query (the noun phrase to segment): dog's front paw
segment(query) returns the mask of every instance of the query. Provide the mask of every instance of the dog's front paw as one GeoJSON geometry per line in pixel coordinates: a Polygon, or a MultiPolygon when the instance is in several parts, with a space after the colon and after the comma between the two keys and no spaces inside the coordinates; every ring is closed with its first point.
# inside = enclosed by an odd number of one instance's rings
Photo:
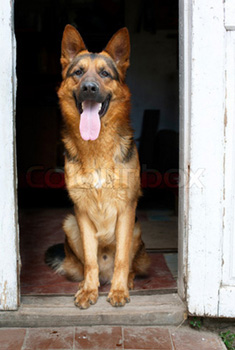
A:
{"type": "Polygon", "coordinates": [[[98,289],[90,290],[88,290],[83,287],[82,288],[78,290],[78,291],[75,295],[74,302],[75,306],[79,307],[81,309],[86,309],[90,307],[90,305],[91,305],[95,304],[98,298],[98,289]]]}
{"type": "Polygon", "coordinates": [[[115,290],[111,290],[108,296],[107,300],[112,306],[117,307],[124,306],[125,304],[130,302],[130,299],[128,290],[117,290],[113,289],[115,290]]]}

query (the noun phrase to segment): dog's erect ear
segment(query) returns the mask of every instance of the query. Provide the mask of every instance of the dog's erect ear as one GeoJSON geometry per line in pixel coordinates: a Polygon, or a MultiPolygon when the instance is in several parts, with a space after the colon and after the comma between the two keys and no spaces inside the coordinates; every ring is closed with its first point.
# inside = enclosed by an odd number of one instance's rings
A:
{"type": "Polygon", "coordinates": [[[86,47],[82,38],[78,31],[73,26],[68,24],[65,28],[63,34],[61,49],[61,62],[63,69],[65,68],[67,64],[69,64],[72,60],[80,51],[85,50],[86,50],[86,47]]]}
{"type": "Polygon", "coordinates": [[[123,72],[124,76],[125,76],[126,71],[129,66],[130,48],[130,41],[128,29],[125,27],[115,33],[108,43],[105,49],[103,50],[105,51],[112,57],[119,69],[123,72]]]}

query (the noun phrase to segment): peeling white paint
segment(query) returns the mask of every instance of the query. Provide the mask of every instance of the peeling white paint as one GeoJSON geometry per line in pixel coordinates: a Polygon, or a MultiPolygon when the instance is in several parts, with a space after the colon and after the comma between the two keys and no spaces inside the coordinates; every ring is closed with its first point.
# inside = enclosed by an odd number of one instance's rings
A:
{"type": "Polygon", "coordinates": [[[16,206],[15,191],[16,187],[15,182],[16,177],[15,172],[15,142],[14,119],[15,89],[15,39],[13,33],[13,2],[6,0],[1,0],[0,5],[0,78],[0,170],[0,310],[13,310],[17,308],[18,304],[17,260],[18,258],[18,236],[16,220],[16,206]]]}
{"type": "Polygon", "coordinates": [[[181,157],[181,169],[188,169],[188,178],[199,169],[205,169],[199,179],[203,186],[185,186],[181,189],[180,202],[179,249],[180,256],[179,293],[186,299],[189,313],[200,316],[235,317],[235,188],[234,184],[235,172],[235,26],[235,0],[197,0],[197,2],[180,0],[180,36],[182,61],[180,66],[181,106],[181,145],[180,149],[181,157]]]}
{"type": "Polygon", "coordinates": [[[188,271],[187,273],[188,233],[188,218],[189,198],[188,187],[190,171],[190,124],[190,106],[191,90],[190,86],[191,68],[191,55],[190,50],[191,36],[191,2],[189,1],[179,0],[179,50],[180,54],[179,59],[179,67],[180,71],[179,78],[180,108],[180,150],[179,154],[180,158],[180,170],[182,174],[181,181],[181,185],[179,188],[179,204],[178,253],[178,290],[180,297],[184,300],[186,299],[187,285],[187,279],[188,271]]]}
{"type": "MultiPolygon", "coordinates": [[[[185,296],[190,314],[201,316],[221,316],[220,311],[221,295],[224,294],[224,299],[230,307],[230,313],[226,309],[222,316],[228,317],[235,316],[235,306],[228,297],[229,293],[221,289],[223,260],[229,259],[229,267],[231,271],[232,264],[231,253],[227,253],[223,257],[223,226],[226,222],[226,216],[229,210],[223,206],[231,187],[224,186],[224,171],[226,167],[225,142],[225,124],[230,121],[225,118],[225,82],[226,34],[224,14],[224,6],[235,4],[233,0],[206,0],[189,1],[180,0],[180,6],[181,19],[186,26],[181,27],[180,34],[184,39],[181,52],[182,57],[180,82],[181,90],[181,148],[181,167],[188,170],[189,178],[200,169],[205,169],[200,178],[203,187],[195,186],[184,187],[180,196],[181,203],[179,248],[183,275],[179,275],[179,290],[181,295],[185,296]],[[183,213],[185,220],[183,225],[183,213]]],[[[235,101],[234,93],[230,98],[235,101]]],[[[234,221],[235,212],[232,217],[234,221]]]]}
{"type": "Polygon", "coordinates": [[[235,30],[235,20],[234,22],[235,15],[235,11],[234,0],[225,0],[225,21],[224,21],[226,29],[229,30],[235,30]]]}
{"type": "Polygon", "coordinates": [[[226,40],[225,90],[225,101],[224,132],[224,137],[225,141],[224,146],[224,189],[223,204],[224,208],[223,223],[223,240],[222,244],[223,250],[222,277],[221,286],[219,296],[218,312],[221,317],[235,317],[235,188],[234,184],[235,174],[235,95],[235,1],[225,0],[225,14],[226,40]]]}

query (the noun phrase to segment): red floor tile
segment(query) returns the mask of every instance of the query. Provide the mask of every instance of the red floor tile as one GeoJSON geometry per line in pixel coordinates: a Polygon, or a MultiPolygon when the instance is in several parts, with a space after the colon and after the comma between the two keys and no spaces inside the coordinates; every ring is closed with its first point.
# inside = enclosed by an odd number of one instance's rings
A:
{"type": "Polygon", "coordinates": [[[208,332],[195,331],[187,327],[183,327],[174,331],[172,329],[157,327],[143,327],[137,326],[135,327],[88,326],[84,327],[41,328],[21,328],[17,329],[13,328],[4,328],[0,329],[0,350],[77,350],[81,349],[86,350],[112,350],[116,349],[129,350],[199,350],[225,350],[225,346],[216,334],[208,332]]]}
{"type": "Polygon", "coordinates": [[[24,350],[56,350],[65,350],[73,349],[74,328],[33,328],[29,329],[25,341],[24,350]]]}
{"type": "MultiPolygon", "coordinates": [[[[67,214],[69,210],[63,209],[38,210],[34,210],[21,214],[20,224],[21,246],[22,269],[21,274],[21,294],[74,294],[77,290],[77,283],[71,282],[64,277],[56,274],[48,267],[44,264],[44,255],[48,247],[55,244],[60,243],[64,241],[64,233],[61,226],[63,219],[67,214]]],[[[150,253],[151,265],[149,272],[149,276],[145,278],[135,280],[135,290],[166,289],[175,289],[177,286],[176,282],[166,264],[163,254],[157,254],[150,253]]],[[[110,285],[100,287],[100,292],[106,292],[110,290],[110,285]]]]}
{"type": "Polygon", "coordinates": [[[3,350],[21,350],[21,349],[23,345],[26,332],[26,329],[0,329],[0,349],[3,350]]]}
{"type": "Polygon", "coordinates": [[[106,350],[123,349],[122,344],[122,327],[97,326],[91,327],[80,327],[76,328],[75,339],[75,348],[85,350],[106,350]]]}
{"type": "Polygon", "coordinates": [[[217,335],[214,334],[190,330],[192,331],[186,330],[178,330],[180,331],[172,332],[171,335],[175,350],[220,350],[225,349],[225,348],[217,335]]]}
{"type": "Polygon", "coordinates": [[[124,349],[137,349],[141,350],[143,349],[166,350],[172,350],[172,345],[170,335],[168,329],[160,328],[137,327],[129,327],[124,329],[124,349]]]}

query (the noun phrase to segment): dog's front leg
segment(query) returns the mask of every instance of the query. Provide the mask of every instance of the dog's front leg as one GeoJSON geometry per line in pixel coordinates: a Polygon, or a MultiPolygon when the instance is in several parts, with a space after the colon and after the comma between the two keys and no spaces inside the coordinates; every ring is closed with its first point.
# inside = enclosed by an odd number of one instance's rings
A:
{"type": "Polygon", "coordinates": [[[81,287],[75,295],[75,305],[81,308],[81,309],[85,309],[92,305],[96,303],[98,296],[99,278],[99,274],[97,258],[98,246],[98,242],[96,236],[96,231],[94,226],[87,215],[85,213],[81,213],[75,208],[76,217],[81,234],[83,247],[84,257],[84,280],[82,284],[81,282],[81,287]]]}
{"type": "Polygon", "coordinates": [[[130,250],[132,241],[133,233],[135,218],[135,207],[130,207],[118,217],[116,228],[116,250],[114,272],[110,292],[107,299],[111,304],[113,306],[123,306],[130,301],[129,295],[128,282],[129,269],[130,259],[130,250]]]}

